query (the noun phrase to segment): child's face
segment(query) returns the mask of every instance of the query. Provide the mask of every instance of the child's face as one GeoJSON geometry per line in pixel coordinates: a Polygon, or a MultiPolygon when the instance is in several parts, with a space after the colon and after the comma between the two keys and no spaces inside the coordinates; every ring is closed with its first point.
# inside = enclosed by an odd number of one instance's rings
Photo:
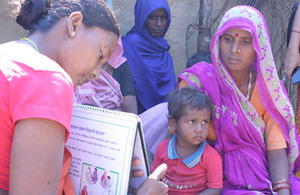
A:
{"type": "Polygon", "coordinates": [[[204,141],[207,137],[208,136],[209,126],[211,113],[212,112],[207,109],[197,110],[199,109],[191,109],[187,108],[186,111],[179,119],[176,123],[176,132],[178,144],[182,146],[187,146],[198,145],[204,141]]]}

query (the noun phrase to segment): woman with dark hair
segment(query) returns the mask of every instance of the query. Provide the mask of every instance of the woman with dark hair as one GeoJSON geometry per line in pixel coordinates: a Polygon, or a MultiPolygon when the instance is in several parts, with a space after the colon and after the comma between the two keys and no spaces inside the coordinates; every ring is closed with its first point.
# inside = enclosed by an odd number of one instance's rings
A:
{"type": "Polygon", "coordinates": [[[121,38],[119,38],[117,47],[112,55],[101,71],[99,78],[95,80],[91,80],[87,83],[81,86],[77,86],[74,92],[74,103],[85,104],[108,109],[125,111],[126,112],[131,112],[137,114],[137,105],[134,86],[134,83],[130,68],[126,58],[122,56],[123,52],[123,48],[121,38]]]}
{"type": "Polygon", "coordinates": [[[300,168],[300,142],[295,125],[295,120],[292,107],[284,87],[278,77],[272,51],[267,25],[262,14],[253,7],[240,5],[228,10],[221,21],[218,29],[212,39],[210,48],[212,63],[199,62],[179,75],[179,88],[186,86],[193,86],[199,89],[207,91],[214,104],[213,123],[216,138],[214,146],[221,156],[223,161],[223,176],[224,180],[222,194],[300,194],[300,179],[295,177],[300,168]]]}
{"type": "MultiPolygon", "coordinates": [[[[118,25],[112,13],[104,1],[84,0],[67,1],[63,0],[27,0],[17,1],[16,22],[29,31],[29,36],[18,41],[6,43],[0,46],[1,65],[0,70],[0,84],[1,88],[0,97],[0,123],[1,129],[0,156],[0,194],[7,192],[11,194],[57,194],[61,174],[64,150],[64,144],[70,133],[70,125],[73,99],[73,88],[99,76],[101,65],[107,61],[115,49],[119,35],[118,25]]],[[[65,151],[65,162],[70,158],[65,151]]]]}
{"type": "MultiPolygon", "coordinates": [[[[69,136],[73,99],[73,89],[77,86],[99,77],[101,66],[106,63],[114,51],[120,34],[118,25],[114,16],[104,1],[100,0],[22,0],[16,1],[16,21],[27,30],[29,30],[29,36],[20,40],[0,45],[0,124],[1,128],[0,147],[0,194],[57,194],[59,188],[59,194],[73,194],[72,190],[66,191],[65,185],[72,186],[67,176],[70,159],[70,153],[66,150],[64,154],[64,145],[69,136]],[[62,172],[62,161],[66,166],[62,172]]],[[[158,184],[149,178],[145,183],[158,184]]],[[[159,182],[159,189],[166,190],[159,182]]]]}
{"type": "Polygon", "coordinates": [[[169,6],[167,0],[137,0],[136,2],[134,11],[135,15],[135,24],[129,32],[122,39],[124,50],[124,55],[127,59],[130,66],[135,83],[135,87],[138,105],[138,112],[139,114],[152,107],[158,104],[166,101],[165,97],[167,93],[176,87],[176,81],[172,58],[169,52],[170,46],[164,38],[171,22],[171,15],[169,6]]]}

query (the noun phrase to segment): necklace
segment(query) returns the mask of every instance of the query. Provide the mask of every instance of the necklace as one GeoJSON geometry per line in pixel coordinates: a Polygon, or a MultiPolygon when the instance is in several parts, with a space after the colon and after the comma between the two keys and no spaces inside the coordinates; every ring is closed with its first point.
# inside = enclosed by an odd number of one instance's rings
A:
{"type": "Polygon", "coordinates": [[[246,95],[246,99],[250,100],[249,99],[249,97],[252,83],[252,70],[250,69],[249,77],[248,90],[246,95]]]}
{"type": "Polygon", "coordinates": [[[38,48],[30,39],[26,38],[21,38],[21,40],[24,40],[28,42],[34,47],[37,52],[39,52],[39,49],[38,48]]]}
{"type": "Polygon", "coordinates": [[[104,72],[106,70],[108,66],[108,62],[107,61],[104,68],[104,72]]]}

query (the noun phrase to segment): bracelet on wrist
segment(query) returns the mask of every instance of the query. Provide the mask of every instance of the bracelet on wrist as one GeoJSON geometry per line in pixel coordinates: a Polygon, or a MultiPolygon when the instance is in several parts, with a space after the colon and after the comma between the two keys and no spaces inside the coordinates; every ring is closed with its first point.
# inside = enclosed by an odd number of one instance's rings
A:
{"type": "Polygon", "coordinates": [[[289,189],[289,191],[291,190],[290,186],[290,182],[286,179],[282,179],[273,183],[273,190],[276,191],[282,189],[289,189]]]}

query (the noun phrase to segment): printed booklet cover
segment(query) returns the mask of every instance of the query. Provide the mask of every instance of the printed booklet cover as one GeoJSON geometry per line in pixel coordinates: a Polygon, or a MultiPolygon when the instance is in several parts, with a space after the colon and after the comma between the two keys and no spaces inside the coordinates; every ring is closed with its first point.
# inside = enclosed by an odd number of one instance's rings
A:
{"type": "Polygon", "coordinates": [[[74,104],[71,123],[71,134],[66,145],[72,154],[72,161],[69,173],[75,189],[76,194],[113,195],[122,195],[127,194],[129,185],[137,189],[142,184],[149,174],[149,169],[141,122],[138,116],[134,114],[118,111],[109,110],[85,105],[74,104]],[[135,178],[130,179],[130,175],[131,169],[142,169],[145,173],[143,177],[135,178]],[[142,160],[141,166],[136,167],[131,167],[132,157],[136,157],[142,160]]]}

